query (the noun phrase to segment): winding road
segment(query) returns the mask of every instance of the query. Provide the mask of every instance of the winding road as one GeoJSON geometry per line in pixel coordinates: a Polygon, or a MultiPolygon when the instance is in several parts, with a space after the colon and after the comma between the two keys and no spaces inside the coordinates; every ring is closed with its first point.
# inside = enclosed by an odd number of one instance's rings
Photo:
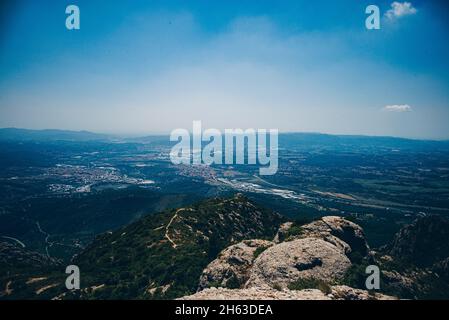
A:
{"type": "Polygon", "coordinates": [[[45,246],[47,256],[50,257],[51,257],[48,250],[49,245],[51,246],[52,244],[47,240],[49,239],[51,235],[43,230],[42,229],[39,222],[37,220],[36,225],[38,229],[41,234],[45,235],[45,240],[46,248],[45,246]]]}
{"type": "Polygon", "coordinates": [[[15,241],[17,243],[21,246],[23,247],[21,248],[25,248],[26,246],[23,242],[16,238],[7,236],[2,236],[2,238],[3,238],[15,241]]]}

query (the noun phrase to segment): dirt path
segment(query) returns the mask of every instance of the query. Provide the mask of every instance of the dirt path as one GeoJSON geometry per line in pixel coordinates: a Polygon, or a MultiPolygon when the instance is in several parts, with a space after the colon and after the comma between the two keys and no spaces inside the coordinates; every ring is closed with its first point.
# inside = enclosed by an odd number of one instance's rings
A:
{"type": "Polygon", "coordinates": [[[178,215],[178,214],[183,208],[179,209],[178,209],[170,220],[165,229],[165,237],[171,244],[174,249],[176,249],[177,246],[174,241],[170,238],[168,232],[169,234],[169,228],[173,221],[178,215]]]}
{"type": "Polygon", "coordinates": [[[193,209],[189,208],[188,209],[184,208],[179,208],[181,209],[177,209],[175,213],[165,228],[165,237],[171,244],[174,249],[176,249],[177,245],[170,237],[169,234],[169,228],[174,220],[175,219],[178,217],[178,213],[182,211],[193,211],[193,209]]]}

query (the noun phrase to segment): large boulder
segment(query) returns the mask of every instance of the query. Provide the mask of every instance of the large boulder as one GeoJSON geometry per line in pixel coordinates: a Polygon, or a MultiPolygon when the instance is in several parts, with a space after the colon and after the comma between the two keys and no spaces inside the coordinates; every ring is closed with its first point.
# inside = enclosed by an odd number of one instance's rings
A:
{"type": "Polygon", "coordinates": [[[228,247],[219,254],[218,258],[211,262],[202,273],[197,293],[181,299],[210,299],[253,300],[275,299],[316,300],[364,300],[393,299],[393,297],[335,284],[341,283],[351,265],[350,254],[356,252],[365,257],[370,252],[361,227],[341,217],[324,217],[319,220],[305,225],[300,225],[289,222],[282,224],[272,242],[261,240],[247,240],[228,247]]]}
{"type": "Polygon", "coordinates": [[[295,238],[306,238],[313,237],[320,238],[335,245],[342,250],[348,255],[352,252],[356,252],[363,256],[367,255],[369,251],[369,248],[362,228],[358,225],[341,217],[335,216],[327,216],[313,222],[300,227],[301,231],[295,238]]]}
{"type": "Polygon", "coordinates": [[[369,248],[367,244],[361,227],[341,217],[329,216],[305,225],[298,226],[290,222],[282,224],[272,242],[260,240],[243,241],[222,251],[217,258],[208,265],[201,275],[198,287],[198,292],[208,287],[243,288],[259,287],[272,288],[286,288],[291,284],[304,279],[332,283],[343,278],[347,270],[351,265],[350,257],[352,252],[357,252],[364,256],[368,253],[369,248]]]}
{"type": "Polygon", "coordinates": [[[258,253],[274,244],[272,242],[263,240],[246,240],[231,246],[223,250],[214,261],[213,261],[204,269],[199,282],[198,291],[202,290],[209,287],[215,287],[238,288],[242,286],[248,279],[249,275],[249,270],[258,253]]]}
{"type": "Polygon", "coordinates": [[[285,242],[275,245],[265,250],[255,261],[249,273],[249,278],[245,286],[246,288],[255,287],[278,288],[286,288],[300,279],[309,279],[320,280],[329,283],[342,279],[347,269],[351,266],[351,262],[343,252],[333,244],[321,239],[313,238],[304,238],[285,242]]]}

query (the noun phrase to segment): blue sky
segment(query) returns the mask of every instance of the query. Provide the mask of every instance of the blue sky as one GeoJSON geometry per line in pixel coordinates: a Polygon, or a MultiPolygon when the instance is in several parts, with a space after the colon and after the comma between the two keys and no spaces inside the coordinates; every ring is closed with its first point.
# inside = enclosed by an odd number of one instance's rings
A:
{"type": "Polygon", "coordinates": [[[68,1],[16,1],[2,4],[0,43],[0,127],[53,128],[129,134],[163,133],[176,128],[191,128],[193,120],[203,120],[203,127],[228,128],[277,128],[283,131],[319,132],[345,134],[387,135],[418,138],[449,139],[449,31],[447,6],[438,1],[410,1],[407,7],[402,0],[393,12],[392,1],[359,0],[323,1],[82,1],[68,1]],[[65,28],[65,8],[69,3],[78,5],[81,12],[81,30],[70,31],[65,28]],[[382,18],[380,30],[365,30],[365,9],[370,3],[380,6],[382,18]]]}

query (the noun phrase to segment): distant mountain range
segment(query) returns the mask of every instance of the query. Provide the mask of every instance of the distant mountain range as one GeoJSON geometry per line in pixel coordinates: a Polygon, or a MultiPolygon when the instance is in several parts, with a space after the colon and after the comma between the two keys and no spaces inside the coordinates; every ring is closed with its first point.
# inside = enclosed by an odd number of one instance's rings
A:
{"type": "MultiPolygon", "coordinates": [[[[108,142],[117,141],[124,142],[145,143],[162,141],[169,142],[169,135],[160,134],[131,137],[109,134],[104,134],[87,131],[78,131],[51,129],[36,130],[16,128],[0,128],[0,140],[7,141],[99,141],[108,142]]],[[[291,143],[297,144],[316,145],[357,145],[359,144],[370,145],[374,147],[385,146],[393,147],[398,146],[420,146],[424,145],[428,146],[449,147],[449,140],[420,140],[394,137],[384,136],[341,135],[336,135],[317,133],[299,133],[281,133],[279,139],[283,146],[287,146],[291,143]]]]}
{"type": "Polygon", "coordinates": [[[30,141],[34,140],[39,141],[55,141],[59,140],[70,141],[81,141],[104,140],[110,140],[112,137],[104,134],[99,134],[86,131],[73,131],[53,129],[37,130],[24,129],[12,128],[2,128],[0,131],[0,140],[21,141],[30,141]]]}

